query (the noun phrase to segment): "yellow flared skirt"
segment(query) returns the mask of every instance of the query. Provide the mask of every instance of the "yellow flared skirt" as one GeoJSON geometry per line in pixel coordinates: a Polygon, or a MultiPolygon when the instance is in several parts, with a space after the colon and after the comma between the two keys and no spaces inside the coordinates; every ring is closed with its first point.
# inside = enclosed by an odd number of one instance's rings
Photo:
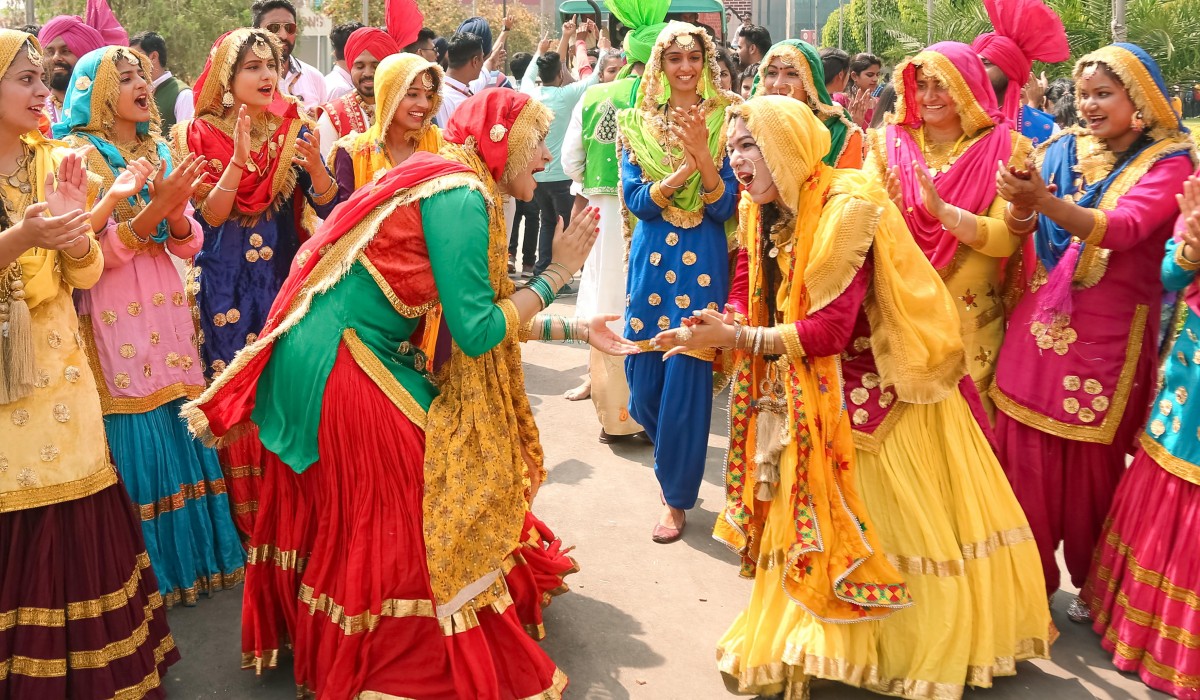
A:
{"type": "Polygon", "coordinates": [[[782,586],[780,561],[794,531],[789,494],[797,471],[794,464],[781,464],[781,484],[767,517],[751,601],[718,644],[718,666],[738,691],[768,694],[785,692],[787,698],[806,698],[809,678],[820,677],[903,698],[958,700],[967,686],[991,687],[993,676],[1014,674],[1017,660],[1048,657],[1051,625],[1038,553],[1029,525],[985,437],[959,391],[934,405],[908,405],[876,455],[857,450],[857,485],[886,556],[904,575],[916,604],[879,621],[836,625],[815,619],[789,598],[782,586]]]}

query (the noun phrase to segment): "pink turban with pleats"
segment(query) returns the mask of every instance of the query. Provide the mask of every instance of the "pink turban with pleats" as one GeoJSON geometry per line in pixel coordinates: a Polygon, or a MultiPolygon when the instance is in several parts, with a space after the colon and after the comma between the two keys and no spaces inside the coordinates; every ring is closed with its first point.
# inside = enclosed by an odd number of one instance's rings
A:
{"type": "Polygon", "coordinates": [[[1002,107],[1005,116],[1016,124],[1021,104],[1021,91],[1031,74],[1033,60],[1056,64],[1069,58],[1070,51],[1064,26],[1060,17],[1041,0],[984,0],[984,5],[996,31],[979,35],[972,44],[972,48],[979,56],[1000,68],[1009,80],[1002,107]]]}
{"type": "Polygon", "coordinates": [[[72,15],[65,15],[54,17],[43,26],[38,35],[39,42],[44,47],[57,38],[61,37],[69,50],[79,58],[93,50],[112,45],[128,46],[128,34],[114,15],[106,0],[88,0],[84,18],[72,15]]]}

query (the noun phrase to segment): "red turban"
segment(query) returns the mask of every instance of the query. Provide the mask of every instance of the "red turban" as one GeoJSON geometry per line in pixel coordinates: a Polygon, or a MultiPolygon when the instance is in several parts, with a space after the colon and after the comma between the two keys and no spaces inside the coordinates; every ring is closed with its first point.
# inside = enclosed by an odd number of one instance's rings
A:
{"type": "Polygon", "coordinates": [[[43,26],[38,35],[39,42],[44,47],[57,38],[61,37],[69,50],[79,58],[93,50],[112,45],[121,46],[128,46],[128,34],[114,15],[106,0],[88,0],[84,18],[72,15],[65,15],[54,17],[43,26]]]}
{"type": "Polygon", "coordinates": [[[1070,50],[1062,19],[1041,0],[984,0],[984,5],[995,29],[995,33],[985,33],[976,38],[971,46],[980,57],[997,66],[1009,79],[1002,107],[1005,116],[1016,124],[1021,104],[1021,90],[1030,77],[1033,60],[1056,64],[1069,58],[1070,50]]]}
{"type": "Polygon", "coordinates": [[[352,66],[359,56],[364,52],[369,52],[377,61],[381,61],[386,57],[400,52],[400,48],[395,40],[386,32],[380,29],[372,27],[365,27],[355,30],[349,37],[345,45],[344,55],[348,66],[352,66]]]}
{"type": "Polygon", "coordinates": [[[385,7],[385,23],[387,31],[401,49],[415,42],[423,25],[424,18],[417,5],[415,0],[387,0],[385,7]]]}

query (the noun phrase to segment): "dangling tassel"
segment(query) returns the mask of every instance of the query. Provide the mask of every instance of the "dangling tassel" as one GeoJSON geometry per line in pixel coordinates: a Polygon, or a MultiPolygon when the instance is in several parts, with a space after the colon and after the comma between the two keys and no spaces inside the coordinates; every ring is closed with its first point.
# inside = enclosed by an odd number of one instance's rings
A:
{"type": "Polygon", "coordinates": [[[1043,288],[1039,297],[1039,307],[1034,319],[1047,325],[1052,324],[1057,315],[1069,315],[1073,312],[1072,284],[1082,245],[1073,243],[1068,246],[1063,256],[1048,277],[1047,283],[1043,288]]]}
{"type": "Polygon", "coordinates": [[[17,276],[8,283],[7,320],[0,324],[0,334],[3,344],[0,355],[4,362],[4,370],[0,375],[0,404],[12,403],[33,393],[35,378],[35,369],[32,332],[32,323],[29,306],[26,302],[23,282],[20,277],[18,268],[17,276]]]}
{"type": "Polygon", "coordinates": [[[764,410],[761,405],[757,415],[756,432],[756,450],[754,460],[756,465],[755,478],[756,484],[755,499],[761,501],[773,501],[776,488],[780,480],[780,459],[783,449],[781,433],[786,415],[782,411],[764,410]]]}

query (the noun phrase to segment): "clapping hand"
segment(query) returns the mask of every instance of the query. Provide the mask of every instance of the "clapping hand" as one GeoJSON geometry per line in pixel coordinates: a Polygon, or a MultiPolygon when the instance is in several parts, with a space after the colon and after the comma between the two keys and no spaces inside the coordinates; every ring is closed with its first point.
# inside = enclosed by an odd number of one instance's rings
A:
{"type": "Polygon", "coordinates": [[[551,261],[566,268],[569,278],[581,269],[598,235],[599,230],[598,226],[599,214],[598,209],[589,207],[583,210],[581,214],[571,220],[570,225],[564,228],[562,218],[559,218],[553,237],[551,261]]]}
{"type": "Polygon", "coordinates": [[[894,204],[902,211],[904,210],[903,195],[899,166],[893,166],[887,171],[886,182],[886,189],[889,197],[894,204]]]}
{"type": "Polygon", "coordinates": [[[636,354],[640,351],[638,345],[626,339],[612,331],[607,324],[610,322],[619,320],[622,316],[613,314],[599,314],[583,320],[586,324],[588,329],[588,344],[606,354],[614,356],[624,356],[636,354]]]}
{"type": "Polygon", "coordinates": [[[875,107],[877,103],[877,99],[872,96],[871,92],[864,90],[858,90],[850,100],[849,110],[853,123],[860,125],[864,125],[866,118],[866,113],[875,107]]]}
{"type": "Polygon", "coordinates": [[[1047,197],[1054,197],[1058,186],[1054,184],[1047,185],[1042,178],[1040,172],[1032,162],[1027,160],[1024,170],[1015,169],[1003,162],[998,162],[997,185],[997,193],[1016,208],[1028,211],[1039,211],[1038,203],[1047,197]]]}
{"type": "Polygon", "coordinates": [[[205,177],[205,161],[195,154],[188,154],[168,176],[164,177],[160,168],[154,175],[149,186],[153,202],[161,207],[165,219],[171,224],[178,224],[183,219],[187,204],[205,177]]]}
{"type": "Polygon", "coordinates": [[[922,191],[923,204],[930,214],[941,220],[948,206],[937,191],[931,172],[914,160],[912,166],[922,191]]]}
{"type": "Polygon", "coordinates": [[[697,168],[704,158],[709,157],[708,139],[709,135],[707,126],[696,106],[688,109],[672,108],[672,130],[680,140],[686,152],[697,168]]]}
{"type": "Polygon", "coordinates": [[[126,199],[134,196],[141,192],[149,178],[153,175],[155,168],[144,158],[140,158],[127,163],[126,167],[115,179],[108,191],[109,196],[119,199],[126,199]]]}
{"type": "Polygon", "coordinates": [[[1185,225],[1181,233],[1184,247],[1182,253],[1187,260],[1200,260],[1200,179],[1195,176],[1190,176],[1184,185],[1184,192],[1176,196],[1182,219],[1185,225]]]}
{"type": "Polygon", "coordinates": [[[38,202],[26,208],[23,219],[17,225],[26,242],[26,248],[42,248],[56,250],[64,250],[74,247],[82,238],[86,238],[91,230],[90,214],[82,209],[76,209],[57,216],[47,217],[43,215],[50,210],[47,202],[38,202]]]}
{"type": "Polygon", "coordinates": [[[47,173],[44,183],[44,189],[49,211],[54,216],[60,216],[66,213],[85,209],[87,194],[87,175],[81,155],[77,152],[71,151],[64,156],[59,165],[56,173],[47,173]]]}
{"type": "Polygon", "coordinates": [[[230,162],[239,164],[243,169],[246,165],[250,152],[251,130],[251,118],[245,105],[239,107],[238,116],[233,138],[233,156],[230,162]]]}

